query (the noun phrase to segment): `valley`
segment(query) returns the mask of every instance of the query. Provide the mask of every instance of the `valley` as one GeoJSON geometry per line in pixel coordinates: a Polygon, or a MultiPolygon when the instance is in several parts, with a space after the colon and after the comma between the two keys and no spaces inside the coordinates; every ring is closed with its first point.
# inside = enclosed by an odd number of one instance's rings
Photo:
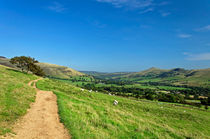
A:
{"type": "MultiPolygon", "coordinates": [[[[139,73],[113,73],[81,72],[65,67],[51,64],[38,64],[46,73],[45,78],[33,84],[41,90],[51,91],[57,96],[58,111],[60,122],[63,123],[69,134],[73,138],[162,138],[210,138],[209,120],[210,112],[208,108],[208,100],[210,91],[208,87],[208,77],[201,77],[204,73],[208,73],[208,69],[194,73],[189,79],[199,79],[201,81],[199,85],[183,84],[176,84],[186,78],[186,74],[191,74],[192,71],[184,71],[179,69],[159,71],[153,68],[139,73]],[[116,105],[112,104],[115,100],[119,103],[116,105]],[[173,78],[177,78],[175,83],[173,78]],[[164,75],[167,77],[162,77],[164,75]]],[[[21,72],[18,68],[9,65],[8,61],[4,59],[0,68],[1,72],[0,105],[0,137],[14,134],[17,130],[13,125],[23,116],[27,113],[28,108],[30,111],[30,106],[35,100],[35,90],[27,85],[29,81],[41,78],[30,73],[21,72]]],[[[28,122],[26,126],[30,126],[33,122],[28,122]]]]}

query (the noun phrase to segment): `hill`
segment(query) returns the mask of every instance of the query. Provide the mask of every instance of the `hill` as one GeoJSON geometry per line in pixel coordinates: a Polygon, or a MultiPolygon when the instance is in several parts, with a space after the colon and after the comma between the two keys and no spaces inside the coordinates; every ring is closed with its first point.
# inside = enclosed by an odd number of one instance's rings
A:
{"type": "Polygon", "coordinates": [[[79,71],[81,72],[91,76],[94,76],[95,78],[104,79],[114,79],[114,78],[126,75],[130,74],[132,72],[116,72],[112,73],[104,72],[88,71],[79,71]]]}
{"type": "MultiPolygon", "coordinates": [[[[71,68],[63,66],[53,64],[43,63],[37,63],[37,65],[38,65],[43,69],[45,73],[48,77],[61,78],[67,79],[71,77],[72,76],[82,76],[86,74],[82,73],[81,73],[71,68]]],[[[11,60],[1,56],[0,59],[0,65],[3,65],[8,67],[17,68],[9,62],[11,60]]]]}
{"type": "Polygon", "coordinates": [[[154,68],[154,67],[143,71],[137,72],[122,72],[110,73],[98,72],[94,72],[82,71],[85,73],[89,75],[93,76],[97,78],[112,80],[131,81],[142,83],[152,82],[159,83],[170,84],[175,85],[179,85],[196,86],[209,87],[210,85],[210,68],[208,69],[201,69],[187,70],[182,68],[168,69],[164,69],[154,68]]]}
{"type": "Polygon", "coordinates": [[[46,75],[50,77],[61,78],[67,79],[71,77],[72,76],[82,76],[86,74],[77,71],[71,68],[63,66],[53,64],[45,63],[37,63],[37,65],[41,67],[44,71],[46,75]]]}
{"type": "Polygon", "coordinates": [[[151,69],[150,67],[150,69],[135,73],[131,73],[123,77],[131,78],[146,77],[157,77],[158,75],[168,71],[169,70],[160,69],[152,67],[151,69]]]}
{"type": "Polygon", "coordinates": [[[3,65],[9,67],[14,68],[16,67],[9,62],[10,60],[2,56],[0,56],[0,65],[3,65]]]}
{"type": "Polygon", "coordinates": [[[170,70],[154,68],[151,68],[147,70],[134,73],[130,73],[126,75],[121,76],[117,76],[114,78],[111,79],[123,80],[139,82],[143,83],[144,82],[155,82],[169,84],[179,85],[198,86],[209,87],[210,85],[210,68],[208,69],[202,69],[188,70],[180,68],[170,69],[170,70]]]}

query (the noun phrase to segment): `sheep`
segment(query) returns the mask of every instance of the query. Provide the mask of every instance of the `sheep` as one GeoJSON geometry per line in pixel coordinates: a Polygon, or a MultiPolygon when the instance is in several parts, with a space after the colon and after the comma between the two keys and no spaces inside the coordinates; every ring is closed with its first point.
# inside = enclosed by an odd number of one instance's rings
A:
{"type": "Polygon", "coordinates": [[[112,95],[110,92],[109,95],[112,95]]]}
{"type": "Polygon", "coordinates": [[[118,105],[118,101],[116,100],[114,100],[113,104],[116,105],[118,105]]]}
{"type": "Polygon", "coordinates": [[[93,90],[89,90],[90,94],[92,91],[93,90]]]}
{"type": "Polygon", "coordinates": [[[81,89],[81,91],[84,91],[84,89],[81,89]]]}

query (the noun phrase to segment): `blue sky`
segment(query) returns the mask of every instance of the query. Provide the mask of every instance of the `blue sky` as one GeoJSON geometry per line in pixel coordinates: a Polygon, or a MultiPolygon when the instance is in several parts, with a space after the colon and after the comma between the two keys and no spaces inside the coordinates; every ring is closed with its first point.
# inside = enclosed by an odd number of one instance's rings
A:
{"type": "Polygon", "coordinates": [[[151,67],[166,68],[174,68],[178,67],[190,69],[195,68],[210,68],[210,0],[29,0],[0,0],[0,55],[10,57],[23,55],[35,57],[41,62],[47,62],[71,67],[79,70],[102,71],[110,72],[123,71],[140,71],[151,67]]]}

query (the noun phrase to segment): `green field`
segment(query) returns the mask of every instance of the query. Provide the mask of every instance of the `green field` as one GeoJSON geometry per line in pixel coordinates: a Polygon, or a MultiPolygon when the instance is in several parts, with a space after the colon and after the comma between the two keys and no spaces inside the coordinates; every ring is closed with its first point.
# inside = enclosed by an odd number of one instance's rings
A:
{"type": "Polygon", "coordinates": [[[11,127],[18,118],[26,113],[28,108],[29,108],[30,103],[34,101],[35,99],[35,90],[28,86],[28,82],[37,78],[36,76],[29,74],[25,74],[18,71],[13,70],[0,65],[0,135],[6,134],[8,132],[12,132],[11,127]]]}
{"type": "Polygon", "coordinates": [[[71,77],[70,79],[66,80],[60,80],[67,83],[70,83],[75,85],[82,86],[86,84],[93,84],[97,87],[113,87],[111,86],[118,87],[133,88],[149,89],[164,90],[185,90],[189,88],[180,87],[166,86],[155,85],[157,86],[152,85],[136,84],[129,85],[125,85],[109,84],[99,84],[101,83],[96,84],[90,81],[94,80],[95,79],[90,80],[92,79],[88,77],[71,77]],[[77,80],[76,82],[72,82],[72,80],[77,80]],[[79,81],[79,79],[83,80],[84,81],[79,81]]]}
{"type": "Polygon", "coordinates": [[[58,99],[59,112],[61,120],[69,131],[73,138],[143,138],[205,138],[210,138],[210,111],[206,111],[202,109],[194,108],[190,106],[186,106],[180,105],[176,106],[169,103],[164,103],[141,100],[137,101],[121,97],[105,95],[105,94],[93,92],[89,93],[87,89],[84,93],[81,89],[66,83],[60,81],[54,80],[45,79],[38,82],[37,86],[41,89],[46,90],[51,90],[57,95],[58,99]],[[114,100],[120,101],[117,106],[112,105],[114,100]]]}

